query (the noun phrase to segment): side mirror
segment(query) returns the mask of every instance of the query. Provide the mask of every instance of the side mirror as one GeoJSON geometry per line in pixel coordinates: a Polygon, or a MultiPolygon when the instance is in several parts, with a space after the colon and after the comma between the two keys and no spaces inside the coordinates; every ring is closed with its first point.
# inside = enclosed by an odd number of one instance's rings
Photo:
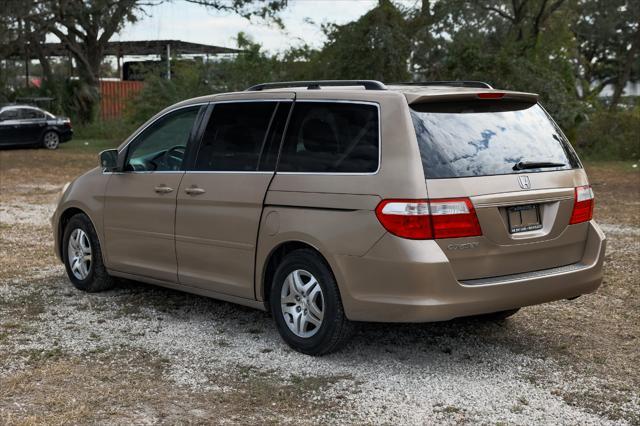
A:
{"type": "Polygon", "coordinates": [[[118,168],[118,153],[117,149],[111,149],[100,152],[99,156],[100,162],[100,166],[104,169],[109,172],[114,171],[118,168]]]}

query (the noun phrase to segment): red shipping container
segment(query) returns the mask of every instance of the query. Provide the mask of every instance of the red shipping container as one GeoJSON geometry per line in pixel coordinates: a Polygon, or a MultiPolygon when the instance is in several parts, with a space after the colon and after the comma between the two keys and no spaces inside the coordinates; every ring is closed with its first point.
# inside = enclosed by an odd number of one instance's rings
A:
{"type": "Polygon", "coordinates": [[[100,107],[100,117],[102,121],[107,121],[121,118],[127,101],[135,96],[142,90],[144,83],[139,81],[100,80],[100,92],[101,96],[100,107]]]}

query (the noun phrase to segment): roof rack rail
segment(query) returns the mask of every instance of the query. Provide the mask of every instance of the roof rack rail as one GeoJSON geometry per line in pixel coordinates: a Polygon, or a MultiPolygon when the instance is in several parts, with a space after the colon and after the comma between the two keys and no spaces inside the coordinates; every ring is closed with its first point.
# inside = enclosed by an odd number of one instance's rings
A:
{"type": "Polygon", "coordinates": [[[462,80],[453,80],[451,81],[429,81],[413,82],[409,82],[393,83],[400,85],[427,86],[443,86],[462,87],[477,88],[494,89],[491,85],[485,82],[480,81],[462,80]]]}
{"type": "Polygon", "coordinates": [[[279,82],[265,83],[254,85],[246,89],[246,91],[261,91],[266,89],[270,89],[305,86],[310,90],[315,90],[320,89],[321,86],[363,86],[367,90],[386,90],[386,86],[382,82],[375,80],[312,80],[310,81],[295,81],[279,82]]]}

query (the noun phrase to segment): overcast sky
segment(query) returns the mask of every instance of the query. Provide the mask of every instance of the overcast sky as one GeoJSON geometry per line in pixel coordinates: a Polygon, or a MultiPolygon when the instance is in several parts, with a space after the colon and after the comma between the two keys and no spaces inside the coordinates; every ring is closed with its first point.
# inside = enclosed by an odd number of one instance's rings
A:
{"type": "Polygon", "coordinates": [[[329,22],[344,23],[357,19],[376,5],[378,0],[290,0],[287,8],[282,14],[285,30],[256,21],[251,22],[239,16],[212,11],[203,7],[180,1],[162,4],[148,9],[149,16],[142,16],[138,22],[128,26],[119,34],[113,37],[112,41],[173,39],[229,47],[236,47],[235,38],[238,32],[243,31],[262,44],[264,48],[272,52],[282,51],[291,46],[301,45],[305,42],[314,47],[320,47],[325,40],[318,24],[329,22]],[[307,18],[313,20],[315,25],[306,22],[307,18]]]}

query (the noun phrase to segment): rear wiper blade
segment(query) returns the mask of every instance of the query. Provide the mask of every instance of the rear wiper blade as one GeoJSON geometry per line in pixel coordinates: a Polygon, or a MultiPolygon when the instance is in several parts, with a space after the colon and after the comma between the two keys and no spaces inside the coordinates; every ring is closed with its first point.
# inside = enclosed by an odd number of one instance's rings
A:
{"type": "Polygon", "coordinates": [[[516,163],[513,167],[513,171],[514,170],[536,169],[541,168],[562,167],[566,165],[565,163],[549,162],[521,162],[516,163]]]}

